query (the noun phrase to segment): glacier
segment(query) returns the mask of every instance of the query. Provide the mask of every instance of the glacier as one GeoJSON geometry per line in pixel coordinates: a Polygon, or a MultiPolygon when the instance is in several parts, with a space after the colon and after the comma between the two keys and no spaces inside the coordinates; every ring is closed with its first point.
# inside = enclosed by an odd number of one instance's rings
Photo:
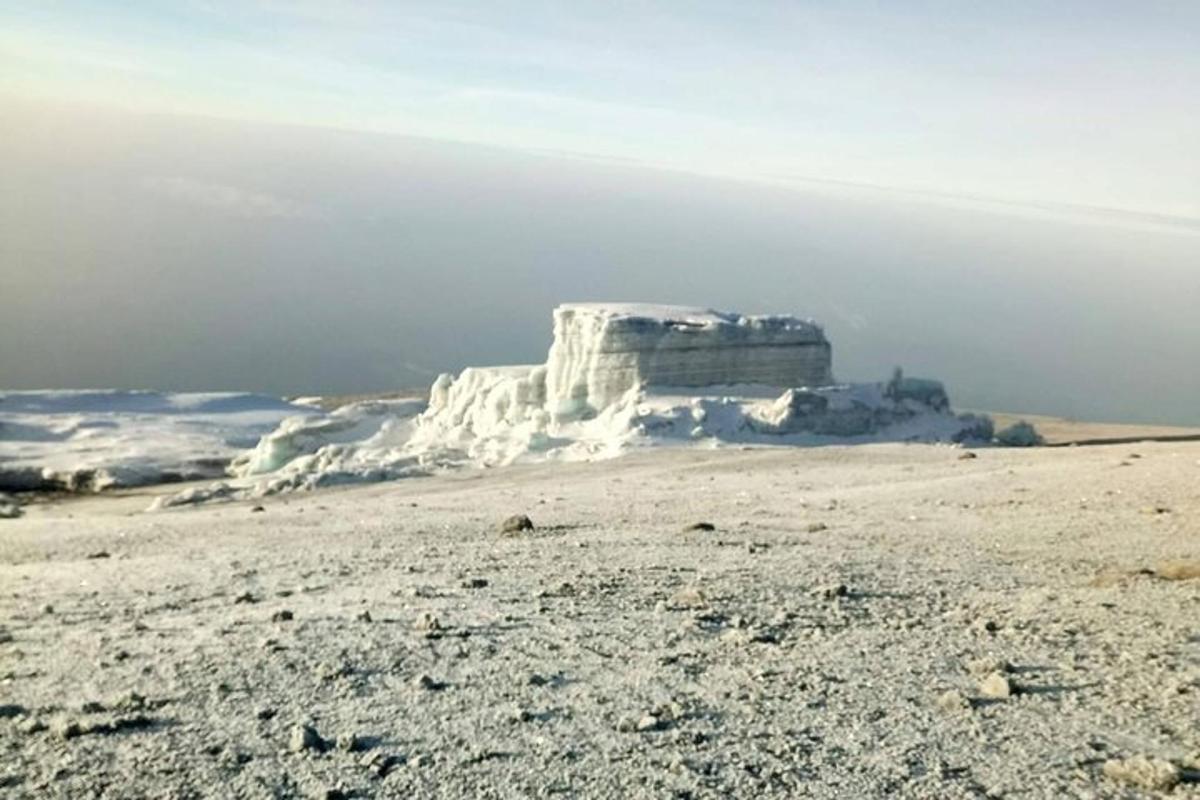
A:
{"type": "Polygon", "coordinates": [[[368,401],[347,405],[329,414],[312,413],[288,418],[230,465],[230,482],[158,499],[157,508],[217,499],[266,495],[339,484],[411,477],[464,466],[487,467],[546,460],[574,461],[609,458],[643,447],[801,446],[888,441],[983,442],[992,440],[992,422],[986,417],[954,414],[940,382],[897,375],[876,383],[838,383],[833,377],[831,344],[816,321],[786,315],[752,316],[694,307],[620,303],[570,303],[554,309],[553,341],[544,364],[466,368],[458,375],[443,374],[432,384],[427,401],[368,401]]]}

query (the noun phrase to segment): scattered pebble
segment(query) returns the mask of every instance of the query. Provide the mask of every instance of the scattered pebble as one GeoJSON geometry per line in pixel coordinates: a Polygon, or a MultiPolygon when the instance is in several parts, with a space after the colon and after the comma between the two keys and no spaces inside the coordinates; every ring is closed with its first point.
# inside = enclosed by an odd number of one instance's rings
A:
{"type": "Polygon", "coordinates": [[[440,691],[446,688],[447,684],[437,680],[426,674],[421,674],[415,678],[413,682],[415,687],[428,691],[440,691]]]}
{"type": "Polygon", "coordinates": [[[305,724],[299,724],[292,727],[289,734],[289,749],[293,752],[302,752],[308,750],[323,752],[327,747],[327,743],[313,726],[305,724]]]}
{"type": "Polygon", "coordinates": [[[937,700],[938,707],[944,711],[951,712],[970,710],[972,706],[969,699],[959,690],[953,689],[941,694],[937,700]]]}
{"type": "Polygon", "coordinates": [[[17,704],[0,704],[0,719],[9,719],[25,715],[28,712],[26,708],[17,704]]]}
{"type": "Polygon", "coordinates": [[[844,584],[839,583],[818,587],[811,592],[815,596],[819,597],[826,600],[832,600],[849,596],[849,588],[844,584]]]}
{"type": "Polygon", "coordinates": [[[473,589],[486,588],[489,584],[489,580],[482,578],[471,578],[462,581],[462,588],[473,589]]]}
{"type": "Polygon", "coordinates": [[[713,524],[705,521],[699,521],[686,526],[683,530],[686,532],[698,531],[707,532],[715,531],[717,527],[713,524]]]}
{"type": "Polygon", "coordinates": [[[965,451],[958,455],[958,460],[970,460],[975,459],[978,457],[976,453],[972,451],[965,451]]]}
{"type": "Polygon", "coordinates": [[[990,655],[970,660],[966,664],[967,672],[978,678],[983,678],[994,673],[1009,673],[1013,671],[1012,665],[1005,659],[990,655]]]}
{"type": "Polygon", "coordinates": [[[501,524],[500,529],[502,534],[514,534],[525,531],[533,530],[535,527],[531,519],[525,515],[513,515],[504,520],[501,524]]]}
{"type": "Polygon", "coordinates": [[[287,609],[282,609],[273,613],[271,617],[271,621],[276,622],[282,622],[291,621],[294,619],[294,615],[292,611],[287,609]]]}
{"type": "Polygon", "coordinates": [[[373,751],[366,754],[359,761],[360,765],[367,768],[378,778],[384,778],[395,767],[404,763],[404,759],[398,756],[386,754],[378,751],[373,751]]]}
{"type": "Polygon", "coordinates": [[[658,730],[662,726],[662,722],[657,716],[650,714],[645,714],[637,722],[635,728],[637,732],[646,732],[658,730]]]}
{"type": "Polygon", "coordinates": [[[102,550],[89,553],[85,556],[86,559],[91,560],[107,559],[110,558],[110,552],[102,550]]]}
{"type": "Polygon", "coordinates": [[[338,735],[336,742],[337,749],[346,752],[354,752],[363,749],[363,742],[357,735],[351,732],[345,732],[338,735]]]}
{"type": "Polygon", "coordinates": [[[373,618],[368,610],[364,610],[355,615],[355,620],[359,622],[368,623],[373,622],[373,618]]]}
{"type": "Polygon", "coordinates": [[[421,615],[414,625],[415,629],[429,639],[434,639],[441,638],[444,632],[443,627],[437,617],[430,613],[426,612],[421,615]]]}
{"type": "Polygon", "coordinates": [[[233,600],[234,604],[251,604],[259,602],[258,598],[251,592],[247,591],[239,594],[233,600]]]}
{"type": "Polygon", "coordinates": [[[999,672],[993,672],[981,681],[979,687],[980,694],[985,697],[995,699],[1005,699],[1011,697],[1015,692],[1015,688],[1009,679],[1003,674],[999,672]]]}
{"type": "Polygon", "coordinates": [[[828,530],[828,525],[823,522],[814,522],[808,524],[805,529],[807,533],[819,533],[828,530]]]}
{"type": "Polygon", "coordinates": [[[694,587],[684,587],[673,593],[666,603],[666,607],[673,610],[701,609],[708,606],[708,601],[702,591],[694,587]]]}
{"type": "Polygon", "coordinates": [[[1175,765],[1165,760],[1140,756],[1126,759],[1111,759],[1105,762],[1102,769],[1104,776],[1114,781],[1153,791],[1170,791],[1180,783],[1182,778],[1181,770],[1175,765]]]}

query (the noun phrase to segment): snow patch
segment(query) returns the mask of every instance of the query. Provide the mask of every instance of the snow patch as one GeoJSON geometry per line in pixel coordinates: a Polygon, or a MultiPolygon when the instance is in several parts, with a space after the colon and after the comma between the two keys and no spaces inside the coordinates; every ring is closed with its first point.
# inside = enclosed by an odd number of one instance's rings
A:
{"type": "Polygon", "coordinates": [[[16,491],[39,490],[98,491],[105,489],[222,476],[231,459],[278,426],[281,420],[298,413],[313,411],[275,398],[247,393],[174,393],[110,390],[0,392],[0,490],[16,491]]]}

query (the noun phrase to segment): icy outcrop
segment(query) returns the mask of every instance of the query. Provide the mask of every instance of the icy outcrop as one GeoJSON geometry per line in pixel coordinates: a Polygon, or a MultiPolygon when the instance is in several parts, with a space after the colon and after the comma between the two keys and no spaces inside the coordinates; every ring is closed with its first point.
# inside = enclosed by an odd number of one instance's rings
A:
{"type": "Polygon", "coordinates": [[[832,382],[831,347],[820,327],[814,322],[789,316],[746,316],[707,309],[672,306],[585,303],[560,305],[554,312],[554,338],[546,367],[546,394],[549,411],[562,418],[597,413],[637,386],[655,385],[689,387],[759,384],[783,387],[825,385],[832,382]]]}
{"type": "Polygon", "coordinates": [[[952,414],[945,389],[939,382],[894,375],[890,381],[864,384],[833,384],[830,345],[816,323],[788,316],[751,317],[695,308],[639,305],[570,304],[554,310],[554,338],[546,365],[467,368],[459,376],[441,375],[432,386],[427,407],[358,403],[325,415],[300,416],[286,421],[230,470],[240,484],[215,486],[211,492],[194,490],[160,501],[160,507],[304,489],[339,483],[385,480],[460,466],[499,466],[525,461],[601,459],[616,456],[632,448],[677,445],[718,447],[724,444],[801,445],[880,441],[954,442],[991,439],[991,422],[987,418],[952,414]]]}

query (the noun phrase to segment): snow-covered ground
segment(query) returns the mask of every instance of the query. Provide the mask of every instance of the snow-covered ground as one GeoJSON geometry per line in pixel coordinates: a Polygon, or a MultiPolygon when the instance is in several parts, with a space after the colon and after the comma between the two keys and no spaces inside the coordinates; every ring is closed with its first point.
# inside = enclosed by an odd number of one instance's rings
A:
{"type": "Polygon", "coordinates": [[[256,443],[288,416],[321,414],[319,410],[260,395],[241,393],[174,393],[110,390],[0,392],[0,490],[63,489],[81,491],[222,476],[230,460],[256,443]]]}
{"type": "Polygon", "coordinates": [[[1200,579],[1200,500],[1200,442],[962,452],[921,444],[735,449],[650,448],[595,463],[520,465],[143,515],[144,497],[93,497],[31,504],[23,518],[0,523],[0,796],[7,798],[698,798],[1141,799],[1200,800],[1200,579]],[[527,513],[536,527],[505,536],[500,523],[527,513]],[[1129,785],[1151,777],[1168,792],[1129,785]]]}

